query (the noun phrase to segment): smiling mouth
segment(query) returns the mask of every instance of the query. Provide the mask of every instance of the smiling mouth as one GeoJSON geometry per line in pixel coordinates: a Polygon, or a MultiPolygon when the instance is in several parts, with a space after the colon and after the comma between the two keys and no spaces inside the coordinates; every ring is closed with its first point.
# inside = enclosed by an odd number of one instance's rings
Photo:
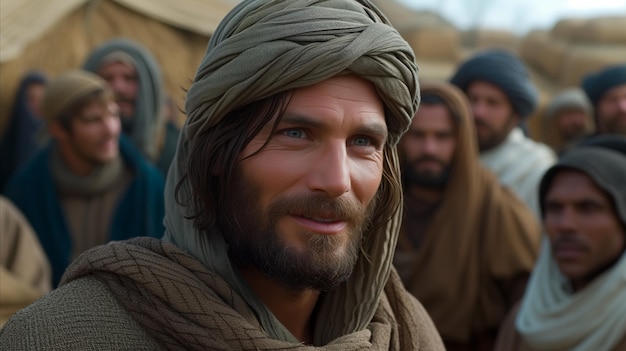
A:
{"type": "Polygon", "coordinates": [[[348,221],[341,219],[337,218],[325,217],[309,216],[297,215],[293,215],[292,218],[302,227],[309,231],[321,234],[330,235],[335,235],[345,230],[348,224],[348,221]]]}

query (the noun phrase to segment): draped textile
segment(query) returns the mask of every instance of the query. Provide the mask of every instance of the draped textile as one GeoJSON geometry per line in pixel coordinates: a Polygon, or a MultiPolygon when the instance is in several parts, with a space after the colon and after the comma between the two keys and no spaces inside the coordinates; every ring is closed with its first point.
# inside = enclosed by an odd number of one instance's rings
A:
{"type": "Polygon", "coordinates": [[[494,148],[480,154],[480,158],[483,164],[489,169],[496,174],[501,183],[513,192],[531,209],[538,219],[540,218],[539,203],[537,191],[541,178],[545,172],[555,161],[556,157],[553,151],[546,145],[534,141],[524,136],[522,131],[518,126],[512,130],[504,141],[499,145],[494,148]]]}
{"type": "MultiPolygon", "coordinates": [[[[409,45],[391,25],[386,17],[368,0],[351,1],[341,0],[289,0],[267,1],[241,1],[223,20],[210,40],[206,52],[187,95],[185,109],[188,115],[178,145],[177,154],[168,174],[165,192],[166,201],[165,240],[173,243],[201,261],[205,266],[219,275],[250,305],[265,331],[273,338],[285,341],[296,340],[252,292],[231,264],[223,238],[217,229],[210,234],[199,232],[188,217],[191,210],[177,203],[176,198],[190,199],[191,188],[188,181],[179,182],[186,172],[190,149],[196,138],[220,122],[227,113],[237,108],[284,91],[311,85],[340,74],[354,74],[372,82],[385,105],[389,141],[393,146],[407,128],[419,102],[417,71],[413,52],[409,45]]],[[[341,336],[364,330],[371,322],[392,269],[392,260],[400,223],[400,211],[384,227],[365,233],[361,256],[350,279],[333,290],[322,294],[318,303],[314,345],[325,345],[341,336]]],[[[398,172],[397,154],[393,152],[385,155],[394,170],[398,172]]]]}
{"type": "Polygon", "coordinates": [[[417,249],[408,239],[410,233],[402,232],[398,245],[396,264],[404,263],[398,270],[410,270],[410,278],[404,282],[408,290],[416,296],[430,314],[445,342],[469,344],[475,335],[496,331],[512,304],[513,289],[510,285],[517,278],[530,275],[539,247],[540,229],[538,222],[524,204],[505,188],[500,185],[497,178],[480,164],[473,125],[467,100],[459,89],[445,83],[423,82],[420,93],[441,96],[457,117],[456,126],[456,149],[449,178],[436,213],[417,249]]]}
{"type": "MultiPolygon", "coordinates": [[[[17,172],[7,185],[7,196],[24,214],[37,234],[52,266],[53,286],[57,285],[64,271],[71,261],[73,246],[67,220],[62,210],[60,197],[53,178],[49,162],[52,145],[39,152],[20,172],[17,172]]],[[[126,167],[135,173],[130,185],[117,202],[108,234],[108,240],[121,240],[140,235],[161,237],[164,231],[162,221],[164,210],[162,191],[164,182],[160,173],[146,162],[128,139],[121,137],[120,142],[120,152],[126,167]]]]}
{"type": "Polygon", "coordinates": [[[442,350],[440,340],[429,317],[416,300],[405,292],[397,276],[393,273],[387,282],[374,316],[366,328],[340,337],[319,348],[298,343],[273,339],[263,330],[250,307],[220,276],[204,267],[202,263],[173,245],[151,238],[144,237],[100,246],[79,257],[67,271],[60,288],[45,298],[43,304],[37,304],[18,314],[10,321],[4,335],[0,333],[0,341],[13,350],[36,349],[61,349],[58,345],[65,342],[68,350],[80,345],[80,350],[97,350],[103,334],[114,340],[117,349],[137,349],[137,340],[144,340],[144,345],[159,345],[158,349],[179,350],[442,350]],[[24,337],[24,326],[38,325],[38,331],[50,327],[49,323],[56,323],[54,334],[42,339],[40,333],[30,338],[24,337]],[[58,307],[59,304],[69,311],[52,316],[34,312],[58,307]],[[83,296],[99,296],[97,305],[84,300],[83,296]],[[88,322],[71,316],[80,314],[89,316],[88,322]],[[93,324],[95,319],[97,327],[88,329],[81,324],[93,324]],[[64,328],[73,325],[77,328],[71,332],[64,328]],[[101,296],[113,296],[112,303],[101,296]],[[116,312],[118,316],[109,315],[110,310],[116,312]],[[94,288],[93,280],[100,282],[94,288]]]}

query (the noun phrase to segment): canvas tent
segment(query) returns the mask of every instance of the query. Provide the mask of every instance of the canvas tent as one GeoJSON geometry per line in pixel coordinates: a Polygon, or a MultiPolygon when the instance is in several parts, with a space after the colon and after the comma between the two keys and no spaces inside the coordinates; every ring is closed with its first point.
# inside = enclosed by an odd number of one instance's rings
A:
{"type": "Polygon", "coordinates": [[[236,0],[25,0],[0,0],[0,136],[4,128],[19,80],[25,72],[35,69],[40,70],[52,77],[66,70],[80,67],[90,51],[107,40],[117,37],[125,37],[141,43],[151,51],[161,65],[166,89],[178,106],[183,107],[184,89],[188,86],[205,51],[209,37],[225,14],[236,4],[236,0]]]}

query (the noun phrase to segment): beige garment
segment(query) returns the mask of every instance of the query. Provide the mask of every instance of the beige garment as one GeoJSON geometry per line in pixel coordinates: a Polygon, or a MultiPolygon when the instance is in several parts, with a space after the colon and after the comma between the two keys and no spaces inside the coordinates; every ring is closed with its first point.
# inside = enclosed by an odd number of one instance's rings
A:
{"type": "Polygon", "coordinates": [[[121,178],[108,190],[95,195],[86,196],[66,194],[59,194],[61,203],[72,239],[72,258],[75,258],[83,252],[90,248],[109,242],[110,227],[116,209],[122,195],[129,185],[132,179],[132,173],[127,170],[121,178]]]}
{"type": "MultiPolygon", "coordinates": [[[[515,325],[515,321],[517,318],[520,306],[519,302],[510,312],[502,326],[498,335],[497,342],[494,351],[548,351],[546,350],[541,350],[530,347],[523,339],[523,338],[516,329],[515,325]]],[[[610,350],[603,350],[606,351],[626,351],[626,332],[623,338],[615,347],[610,350]]]]}
{"type": "Polygon", "coordinates": [[[0,326],[4,324],[9,317],[18,310],[28,305],[46,293],[51,290],[51,270],[48,261],[36,235],[28,222],[14,205],[4,197],[0,195],[0,326]]]}
{"type": "Polygon", "coordinates": [[[218,275],[207,269],[197,260],[173,245],[153,238],[142,237],[122,242],[115,242],[95,248],[78,258],[68,269],[60,287],[42,301],[34,304],[14,317],[0,336],[0,343],[13,350],[46,349],[58,350],[65,349],[100,350],[102,340],[110,339],[117,349],[134,349],[144,340],[144,344],[171,350],[244,350],[443,350],[441,341],[423,307],[405,291],[395,271],[391,272],[373,316],[366,328],[336,338],[319,348],[273,338],[263,330],[257,317],[244,300],[218,275]],[[54,335],[42,338],[40,331],[54,330],[54,335]]]}
{"type": "Polygon", "coordinates": [[[457,88],[445,83],[422,83],[421,95],[432,94],[442,97],[460,119],[457,124],[456,151],[449,180],[442,196],[441,204],[426,233],[422,233],[422,238],[419,248],[415,248],[408,239],[408,233],[402,231],[398,244],[395,263],[401,271],[411,270],[410,278],[404,282],[408,290],[416,296],[430,314],[446,344],[475,345],[493,342],[498,328],[510,307],[523,292],[523,286],[515,286],[519,281],[524,282],[532,270],[539,247],[540,231],[539,224],[527,207],[510,192],[499,184],[498,179],[480,164],[468,101],[457,88]]]}

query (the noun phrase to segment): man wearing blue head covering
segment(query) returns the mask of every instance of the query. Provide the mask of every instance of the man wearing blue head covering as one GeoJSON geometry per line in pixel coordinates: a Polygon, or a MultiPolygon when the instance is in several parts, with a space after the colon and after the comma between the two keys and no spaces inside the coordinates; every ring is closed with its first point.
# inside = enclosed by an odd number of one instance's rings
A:
{"type": "Polygon", "coordinates": [[[582,87],[594,106],[598,134],[615,134],[626,135],[626,64],[620,64],[605,68],[597,72],[586,75],[582,82],[582,87]]]}
{"type": "Polygon", "coordinates": [[[538,98],[538,93],[530,78],[525,66],[518,57],[508,51],[500,50],[488,50],[477,54],[462,63],[450,81],[464,91],[470,100],[482,162],[488,168],[496,173],[501,183],[509,188],[533,210],[539,218],[539,207],[536,190],[541,177],[547,168],[553,164],[556,157],[549,147],[526,137],[519,126],[520,122],[534,111],[538,98]]]}

